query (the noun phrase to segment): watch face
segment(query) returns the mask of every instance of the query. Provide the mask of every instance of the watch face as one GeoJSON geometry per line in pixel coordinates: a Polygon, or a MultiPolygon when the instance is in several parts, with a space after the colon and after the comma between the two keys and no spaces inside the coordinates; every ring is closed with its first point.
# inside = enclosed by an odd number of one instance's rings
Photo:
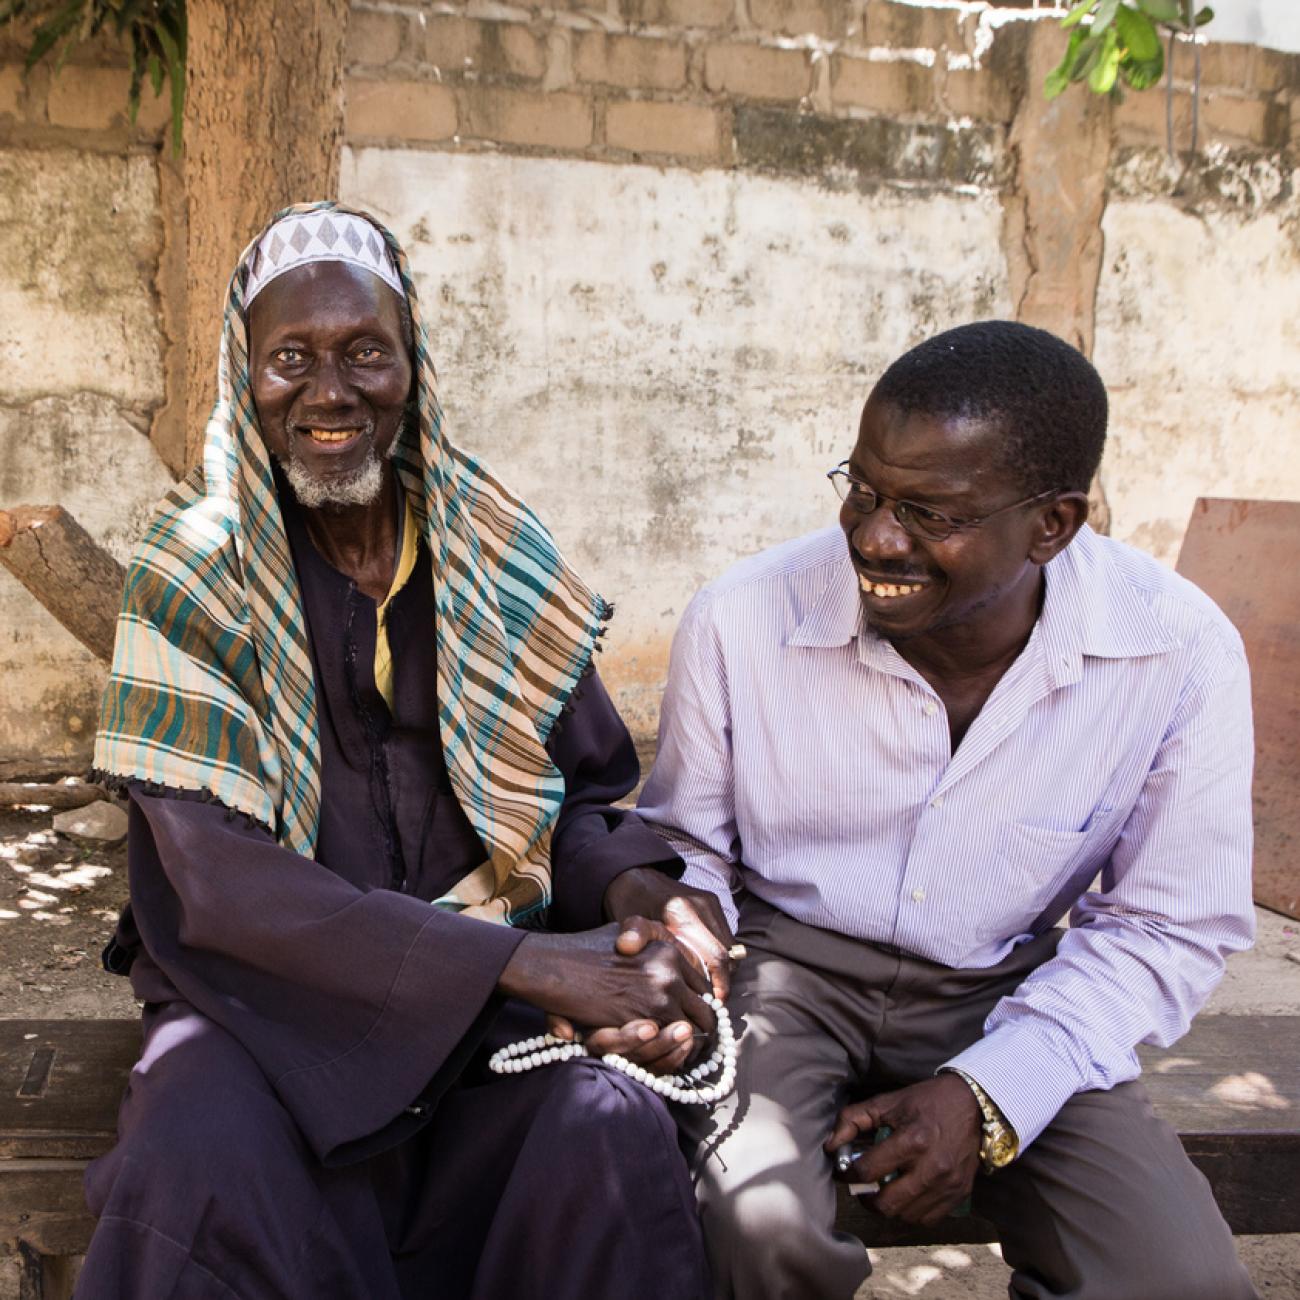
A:
{"type": "Polygon", "coordinates": [[[989,1164],[995,1168],[1004,1166],[1012,1161],[1017,1153],[1018,1144],[1013,1136],[1007,1131],[1003,1130],[996,1135],[990,1137],[987,1143],[987,1159],[989,1164]]]}

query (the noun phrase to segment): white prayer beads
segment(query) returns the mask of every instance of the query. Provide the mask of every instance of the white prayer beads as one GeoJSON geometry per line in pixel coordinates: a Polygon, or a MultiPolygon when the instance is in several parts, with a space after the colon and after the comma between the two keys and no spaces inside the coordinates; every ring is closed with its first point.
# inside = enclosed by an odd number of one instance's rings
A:
{"type": "MultiPolygon", "coordinates": [[[[657,1075],[617,1054],[607,1054],[599,1059],[671,1101],[686,1104],[711,1105],[729,1094],[734,1088],[736,1073],[736,1051],[734,1035],[729,1015],[724,1004],[712,994],[703,994],[703,999],[713,1010],[716,1020],[716,1039],[713,1052],[707,1060],[683,1075],[657,1075]],[[708,1085],[703,1082],[716,1072],[718,1078],[708,1085]]],[[[546,1034],[512,1043],[494,1053],[489,1060],[489,1069],[498,1074],[522,1073],[548,1064],[591,1055],[581,1041],[570,1041],[546,1034]]]]}

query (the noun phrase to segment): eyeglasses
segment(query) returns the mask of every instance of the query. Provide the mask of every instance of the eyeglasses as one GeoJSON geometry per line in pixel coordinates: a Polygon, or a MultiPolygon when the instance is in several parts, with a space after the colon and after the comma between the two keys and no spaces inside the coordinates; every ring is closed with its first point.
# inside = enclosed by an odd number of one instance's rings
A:
{"type": "Polygon", "coordinates": [[[980,516],[969,518],[955,518],[939,510],[910,501],[886,497],[851,474],[847,467],[849,462],[845,460],[827,474],[840,499],[861,515],[870,515],[883,503],[892,501],[892,512],[899,525],[908,535],[920,540],[941,541],[958,531],[974,527],[997,515],[1056,495],[1056,488],[1007,504],[980,516]]]}

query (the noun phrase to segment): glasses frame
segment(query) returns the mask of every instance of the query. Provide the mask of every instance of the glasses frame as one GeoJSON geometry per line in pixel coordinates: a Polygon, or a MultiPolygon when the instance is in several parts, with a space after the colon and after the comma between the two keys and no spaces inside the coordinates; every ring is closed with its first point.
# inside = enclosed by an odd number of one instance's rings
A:
{"type": "Polygon", "coordinates": [[[892,503],[891,512],[899,526],[910,536],[917,540],[932,541],[945,541],[955,533],[975,527],[1000,514],[1058,495],[1059,489],[1050,489],[1013,502],[978,516],[966,518],[954,517],[936,508],[906,499],[892,498],[880,493],[850,472],[849,461],[845,460],[827,472],[826,476],[834,488],[839,499],[864,517],[872,514],[885,503],[892,503]],[[945,530],[937,533],[920,528],[918,518],[908,512],[907,507],[939,517],[945,530]],[[873,504],[868,508],[856,504],[851,497],[855,488],[867,492],[873,500],[873,504]],[[904,508],[904,516],[900,516],[899,508],[904,508]]]}

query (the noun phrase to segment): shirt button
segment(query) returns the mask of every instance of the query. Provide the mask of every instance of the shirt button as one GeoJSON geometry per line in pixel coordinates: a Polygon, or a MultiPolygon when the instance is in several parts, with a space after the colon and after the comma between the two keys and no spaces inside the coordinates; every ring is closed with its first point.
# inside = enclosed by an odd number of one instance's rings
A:
{"type": "Polygon", "coordinates": [[[924,711],[927,716],[932,716],[938,712],[938,704],[933,700],[927,700],[924,706],[924,711]]]}
{"type": "Polygon", "coordinates": [[[937,809],[943,807],[944,799],[942,795],[938,795],[930,800],[930,806],[937,809]]]}
{"type": "Polygon", "coordinates": [[[917,888],[912,891],[911,897],[915,902],[920,903],[924,901],[926,896],[924,889],[917,888]]]}

